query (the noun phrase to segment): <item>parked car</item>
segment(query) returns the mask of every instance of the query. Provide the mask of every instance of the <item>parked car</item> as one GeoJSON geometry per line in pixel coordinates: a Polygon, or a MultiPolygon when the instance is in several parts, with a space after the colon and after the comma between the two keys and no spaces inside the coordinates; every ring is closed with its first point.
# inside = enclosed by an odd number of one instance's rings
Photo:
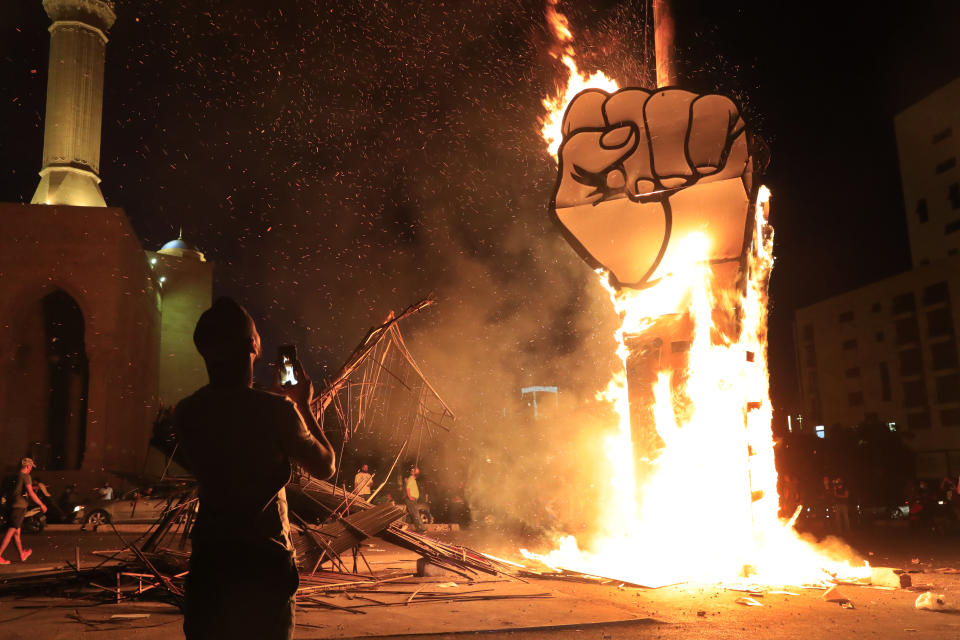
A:
{"type": "Polygon", "coordinates": [[[190,487],[162,485],[140,489],[134,489],[126,492],[117,499],[112,500],[94,499],[81,507],[80,519],[83,529],[91,527],[95,530],[102,525],[110,523],[152,523],[156,521],[177,504],[179,498],[191,492],[190,487]]]}

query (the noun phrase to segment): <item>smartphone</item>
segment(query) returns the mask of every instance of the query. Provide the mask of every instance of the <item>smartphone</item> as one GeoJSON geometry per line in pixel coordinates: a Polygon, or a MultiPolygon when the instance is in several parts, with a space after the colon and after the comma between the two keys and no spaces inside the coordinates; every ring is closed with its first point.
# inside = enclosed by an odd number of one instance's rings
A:
{"type": "Polygon", "coordinates": [[[296,376],[294,364],[297,359],[297,350],[295,345],[292,344],[280,345],[278,352],[279,362],[282,366],[281,377],[281,384],[297,385],[298,383],[296,376]]]}

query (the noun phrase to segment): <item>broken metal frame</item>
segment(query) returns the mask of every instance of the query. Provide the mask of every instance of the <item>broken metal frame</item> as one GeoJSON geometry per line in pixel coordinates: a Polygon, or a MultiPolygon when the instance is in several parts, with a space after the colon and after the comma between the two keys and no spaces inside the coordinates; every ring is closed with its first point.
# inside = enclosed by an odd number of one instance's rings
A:
{"type": "MultiPolygon", "coordinates": [[[[322,426],[326,408],[332,406],[343,428],[341,452],[357,426],[362,424],[373,407],[369,403],[375,399],[368,395],[386,383],[380,377],[386,373],[409,392],[419,394],[412,402],[411,407],[416,413],[409,422],[409,433],[399,435],[402,441],[387,474],[369,498],[373,499],[389,481],[390,476],[409,446],[419,427],[419,444],[423,441],[423,431],[437,427],[449,432],[451,427],[442,423],[446,417],[454,418],[453,413],[427,379],[408,350],[398,325],[400,321],[433,304],[433,300],[428,298],[409,306],[398,314],[390,313],[381,325],[370,328],[334,376],[326,382],[323,389],[312,402],[311,408],[322,426]],[[387,359],[391,352],[397,353],[417,381],[415,385],[388,367],[387,359]],[[367,361],[375,365],[363,371],[361,381],[350,381],[367,361]],[[428,394],[437,406],[429,407],[426,399],[428,394]],[[345,404],[340,400],[343,391],[347,394],[345,404]],[[359,396],[354,396],[354,387],[359,387],[359,396]],[[387,341],[381,352],[376,350],[387,341]]],[[[322,524],[314,525],[294,512],[299,533],[307,540],[311,550],[311,560],[305,568],[313,574],[328,560],[332,566],[347,570],[340,554],[348,550],[352,551],[354,571],[357,567],[357,559],[367,563],[358,545],[365,539],[378,534],[404,515],[404,509],[398,506],[385,514],[394,520],[376,522],[374,530],[367,531],[365,526],[356,526],[356,519],[369,521],[369,517],[357,515],[359,501],[364,503],[363,511],[374,508],[358,495],[336,487],[340,472],[339,464],[328,494],[331,498],[343,494],[335,502],[312,500],[323,511],[310,514],[322,524]],[[345,549],[344,542],[352,543],[345,549]]],[[[300,471],[302,476],[316,481],[300,471]]]]}

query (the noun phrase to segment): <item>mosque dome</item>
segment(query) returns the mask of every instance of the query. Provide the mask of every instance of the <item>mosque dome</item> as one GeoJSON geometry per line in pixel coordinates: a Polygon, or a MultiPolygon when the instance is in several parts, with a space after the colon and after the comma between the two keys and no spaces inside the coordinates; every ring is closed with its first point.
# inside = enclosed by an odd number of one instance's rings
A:
{"type": "Polygon", "coordinates": [[[161,247],[161,251],[174,249],[187,250],[196,250],[180,238],[174,240],[173,240],[166,243],[161,247]]]}
{"type": "Polygon", "coordinates": [[[196,247],[184,241],[181,230],[179,237],[164,244],[158,252],[160,254],[174,256],[184,258],[193,258],[204,262],[205,258],[202,252],[196,247]]]}

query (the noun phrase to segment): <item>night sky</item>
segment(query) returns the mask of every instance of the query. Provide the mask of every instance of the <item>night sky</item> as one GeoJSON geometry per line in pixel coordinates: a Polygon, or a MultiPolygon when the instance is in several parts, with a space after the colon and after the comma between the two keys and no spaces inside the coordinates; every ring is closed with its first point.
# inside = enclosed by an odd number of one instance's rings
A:
{"type": "MultiPolygon", "coordinates": [[[[413,348],[460,415],[492,410],[518,394],[518,384],[555,384],[585,396],[606,382],[612,354],[612,319],[592,273],[561,240],[546,215],[556,169],[539,138],[540,101],[562,75],[550,48],[542,1],[360,2],[213,0],[201,3],[148,0],[119,3],[108,47],[101,172],[107,204],[124,207],[148,250],[176,237],[178,227],[217,264],[217,293],[237,296],[260,322],[267,350],[286,340],[297,341],[316,378],[331,373],[370,325],[432,291],[440,303],[407,325],[413,348]]],[[[921,12],[901,3],[798,3],[677,2],[678,25],[691,87],[729,92],[743,104],[750,124],[766,138],[773,155],[765,182],[772,188],[777,260],[772,289],[771,361],[774,405],[784,411],[796,403],[791,323],[795,308],[910,267],[892,119],[895,113],[960,74],[960,2],[930,3],[921,12]]],[[[38,180],[49,39],[40,0],[0,2],[0,123],[0,201],[29,201],[38,180]]],[[[625,86],[648,79],[643,0],[632,2],[562,3],[558,8],[569,16],[582,69],[603,69],[625,86]]]]}

